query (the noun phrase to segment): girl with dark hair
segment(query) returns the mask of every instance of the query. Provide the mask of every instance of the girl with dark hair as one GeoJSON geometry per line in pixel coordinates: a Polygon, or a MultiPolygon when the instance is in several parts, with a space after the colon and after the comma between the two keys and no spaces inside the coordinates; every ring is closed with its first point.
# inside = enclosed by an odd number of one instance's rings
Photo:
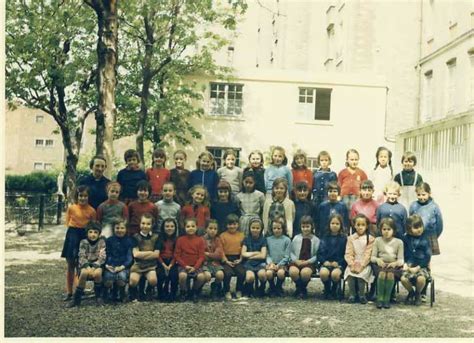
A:
{"type": "Polygon", "coordinates": [[[178,287],[178,270],[174,254],[176,242],[178,235],[178,222],[173,218],[167,218],[163,220],[160,233],[157,244],[160,254],[158,260],[158,269],[157,267],[158,280],[157,287],[159,300],[172,302],[176,300],[178,287]]]}

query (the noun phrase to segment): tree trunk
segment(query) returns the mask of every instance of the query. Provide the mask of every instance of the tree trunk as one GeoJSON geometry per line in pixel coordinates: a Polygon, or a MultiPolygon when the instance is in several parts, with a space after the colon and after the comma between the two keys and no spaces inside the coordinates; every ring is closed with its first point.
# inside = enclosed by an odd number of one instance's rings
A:
{"type": "MultiPolygon", "coordinates": [[[[154,114],[153,127],[153,148],[155,149],[158,147],[161,142],[161,137],[159,131],[160,116],[161,114],[159,110],[155,110],[154,114]]],[[[165,98],[164,89],[163,84],[164,86],[164,82],[163,75],[161,75],[158,81],[158,88],[160,93],[159,94],[160,99],[165,98]]]]}
{"type": "Polygon", "coordinates": [[[117,56],[118,36],[118,29],[117,10],[118,0],[93,0],[87,3],[96,11],[98,22],[98,41],[97,45],[98,65],[97,81],[98,97],[98,109],[96,115],[97,126],[96,137],[96,149],[98,154],[103,154],[107,161],[106,176],[110,177],[112,172],[113,148],[113,131],[115,123],[116,113],[115,97],[116,79],[117,56]]]}

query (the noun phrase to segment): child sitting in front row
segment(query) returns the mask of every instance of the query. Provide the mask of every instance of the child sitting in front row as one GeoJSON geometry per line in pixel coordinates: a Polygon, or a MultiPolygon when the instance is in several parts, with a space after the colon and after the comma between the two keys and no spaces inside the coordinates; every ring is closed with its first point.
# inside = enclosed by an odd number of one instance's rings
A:
{"type": "Polygon", "coordinates": [[[273,220],[272,225],[271,235],[267,237],[267,249],[268,251],[266,261],[266,274],[270,289],[270,296],[283,296],[283,291],[282,286],[286,276],[290,256],[291,239],[286,234],[286,220],[282,217],[278,217],[273,220]],[[276,286],[274,281],[275,277],[277,278],[276,286]]]}
{"type": "Polygon", "coordinates": [[[125,287],[128,282],[129,276],[129,270],[133,262],[132,251],[132,239],[126,235],[126,223],[124,219],[118,218],[113,224],[114,235],[106,239],[106,256],[105,267],[103,275],[105,289],[103,296],[105,302],[118,300],[116,299],[116,294],[110,295],[110,291],[115,285],[119,295],[118,301],[122,302],[125,301],[125,287]]]}
{"type": "Polygon", "coordinates": [[[224,284],[223,286],[226,300],[232,300],[232,295],[230,291],[230,283],[232,276],[236,275],[237,279],[235,297],[239,299],[242,295],[242,290],[243,282],[246,273],[245,269],[241,263],[242,261],[241,253],[244,236],[242,232],[238,231],[239,227],[239,219],[235,214],[231,214],[227,217],[226,224],[227,230],[220,235],[222,243],[224,254],[222,261],[224,272],[224,284]]]}
{"type": "Polygon", "coordinates": [[[307,285],[311,279],[311,275],[315,272],[316,268],[315,264],[317,260],[317,253],[319,248],[320,240],[314,234],[314,223],[311,217],[307,216],[302,217],[300,222],[301,226],[301,234],[296,235],[292,240],[290,252],[290,263],[289,274],[291,278],[295,283],[296,289],[294,296],[299,297],[303,299],[307,297],[307,285]]]}
{"type": "Polygon", "coordinates": [[[222,287],[222,282],[224,278],[224,271],[221,261],[223,257],[223,250],[222,243],[218,235],[218,222],[214,219],[209,219],[207,226],[206,233],[203,237],[206,244],[205,255],[206,258],[203,267],[205,278],[205,283],[209,282],[213,276],[216,280],[211,285],[211,297],[214,299],[221,295],[222,287]]]}
{"type": "MultiPolygon", "coordinates": [[[[157,285],[157,277],[156,272],[157,260],[160,253],[158,245],[158,235],[151,232],[154,222],[154,217],[148,213],[144,213],[140,219],[140,231],[133,236],[134,240],[134,247],[132,251],[134,259],[134,263],[130,269],[129,296],[131,301],[136,301],[137,297],[137,286],[142,276],[146,278],[151,288],[151,294],[147,297],[151,299],[154,287],[157,285]]],[[[143,290],[140,290],[139,300],[144,300],[143,290]]]]}
{"type": "Polygon", "coordinates": [[[383,218],[379,224],[379,230],[381,234],[381,237],[377,237],[374,242],[371,259],[374,271],[377,278],[377,308],[390,308],[390,298],[395,282],[395,277],[401,277],[401,268],[404,263],[404,255],[403,242],[399,239],[394,237],[396,228],[393,219],[389,218],[383,218]]]}
{"type": "Polygon", "coordinates": [[[80,243],[79,252],[79,264],[80,272],[78,285],[74,294],[74,299],[66,306],[69,307],[80,306],[81,300],[87,280],[91,279],[94,280],[94,289],[96,300],[99,305],[103,305],[103,301],[101,297],[102,287],[102,267],[105,261],[106,255],[106,247],[105,240],[100,235],[101,231],[101,227],[99,223],[92,221],[87,224],[86,231],[87,238],[82,240],[80,243]]]}
{"type": "Polygon", "coordinates": [[[347,268],[345,269],[344,278],[347,282],[349,287],[349,294],[348,303],[355,303],[358,297],[361,304],[365,304],[368,302],[365,293],[367,283],[371,283],[374,279],[370,262],[374,240],[374,237],[369,234],[369,227],[370,223],[367,217],[362,214],[358,214],[353,218],[352,223],[356,232],[348,237],[346,248],[345,257],[347,264],[347,268]],[[356,287],[358,287],[358,294],[356,294],[356,287]]]}
{"type": "Polygon", "coordinates": [[[245,260],[244,265],[246,272],[244,287],[248,296],[253,296],[253,287],[256,277],[258,278],[259,284],[257,291],[257,296],[263,297],[266,284],[266,279],[265,264],[267,252],[267,243],[265,238],[262,233],[263,229],[263,224],[260,219],[256,218],[250,221],[250,234],[244,239],[242,249],[241,255],[245,260]]]}
{"type": "Polygon", "coordinates": [[[416,214],[409,217],[407,221],[407,231],[404,237],[404,248],[405,264],[403,268],[403,273],[401,279],[402,283],[409,293],[404,303],[408,304],[413,303],[418,306],[421,305],[421,293],[430,277],[429,267],[431,256],[431,249],[430,244],[427,238],[423,236],[424,228],[422,218],[416,214]],[[413,288],[415,285],[415,291],[413,288]]]}
{"type": "Polygon", "coordinates": [[[196,235],[197,231],[197,220],[194,218],[187,218],[184,223],[185,235],[178,238],[175,249],[175,258],[178,265],[178,272],[180,291],[180,301],[186,300],[186,298],[195,302],[197,301],[197,296],[205,281],[205,277],[202,269],[202,265],[205,259],[205,243],[202,237],[196,235]],[[188,279],[194,279],[192,290],[187,290],[187,283],[188,279]]]}
{"type": "Polygon", "coordinates": [[[318,261],[321,266],[319,272],[321,281],[323,282],[324,288],[324,295],[325,299],[336,299],[338,295],[340,280],[346,266],[344,256],[347,243],[342,216],[336,213],[329,216],[329,226],[328,231],[329,233],[321,238],[320,246],[318,252],[318,261]]]}

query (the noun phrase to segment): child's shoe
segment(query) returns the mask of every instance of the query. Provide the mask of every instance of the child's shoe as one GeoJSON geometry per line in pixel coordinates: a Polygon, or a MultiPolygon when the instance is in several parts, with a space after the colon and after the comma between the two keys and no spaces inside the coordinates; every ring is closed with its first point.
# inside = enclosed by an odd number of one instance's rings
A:
{"type": "Polygon", "coordinates": [[[84,289],[77,287],[74,294],[73,298],[66,306],[66,308],[70,308],[78,306],[80,306],[83,294],[84,294],[84,289]]]}
{"type": "Polygon", "coordinates": [[[385,309],[389,309],[391,307],[390,302],[385,302],[383,305],[383,306],[385,309]]]}
{"type": "Polygon", "coordinates": [[[102,295],[103,301],[106,305],[107,304],[111,302],[110,295],[110,289],[106,287],[103,287],[103,293],[102,295]]]}
{"type": "Polygon", "coordinates": [[[367,304],[368,302],[367,298],[364,296],[360,296],[359,301],[361,304],[367,304]]]}
{"type": "Polygon", "coordinates": [[[62,299],[64,302],[68,302],[72,300],[73,298],[73,294],[69,294],[69,293],[65,295],[62,299]]]}
{"type": "Polygon", "coordinates": [[[376,302],[376,306],[378,309],[382,309],[383,305],[384,304],[380,301],[378,301],[376,302]]]}
{"type": "Polygon", "coordinates": [[[129,300],[132,302],[137,301],[137,288],[136,286],[134,287],[129,287],[129,300]]]}
{"type": "Polygon", "coordinates": [[[338,299],[339,295],[339,282],[334,282],[332,283],[331,292],[331,298],[334,299],[338,299]]]}
{"type": "Polygon", "coordinates": [[[229,301],[232,300],[232,296],[231,292],[226,292],[225,295],[225,300],[229,301]]]}
{"type": "Polygon", "coordinates": [[[327,281],[323,283],[324,287],[323,296],[325,300],[329,300],[331,297],[331,286],[330,281],[327,281]]]}
{"type": "Polygon", "coordinates": [[[180,291],[179,300],[181,302],[185,302],[186,300],[186,292],[182,290],[180,291]]]}
{"type": "Polygon", "coordinates": [[[94,291],[97,305],[101,306],[104,304],[103,300],[101,296],[102,296],[102,284],[94,284],[94,291]]]}
{"type": "Polygon", "coordinates": [[[308,296],[307,289],[306,287],[301,287],[300,298],[303,299],[307,299],[308,296]]]}
{"type": "Polygon", "coordinates": [[[356,302],[356,297],[351,295],[351,296],[348,297],[347,302],[352,304],[356,302]]]}
{"type": "Polygon", "coordinates": [[[421,297],[420,293],[417,292],[415,296],[415,298],[414,305],[419,306],[420,306],[422,301],[421,302],[421,297]]]}
{"type": "Polygon", "coordinates": [[[238,299],[242,298],[242,292],[241,291],[237,291],[236,294],[236,299],[238,299]]]}
{"type": "MultiPolygon", "coordinates": [[[[117,287],[118,289],[118,302],[125,303],[127,300],[125,289],[125,286],[120,286],[122,287],[117,287]]],[[[113,295],[113,290],[112,293],[113,295]]]]}
{"type": "Polygon", "coordinates": [[[411,290],[408,294],[404,302],[405,304],[406,305],[413,304],[414,296],[415,298],[415,291],[411,290]]]}

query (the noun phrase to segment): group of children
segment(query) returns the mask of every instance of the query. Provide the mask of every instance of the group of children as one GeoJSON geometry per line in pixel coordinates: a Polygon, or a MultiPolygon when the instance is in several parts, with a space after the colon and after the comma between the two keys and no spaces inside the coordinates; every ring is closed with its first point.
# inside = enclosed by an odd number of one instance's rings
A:
{"type": "Polygon", "coordinates": [[[126,301],[126,285],[130,301],[159,298],[163,301],[197,300],[204,285],[214,279],[210,285],[212,297],[230,299],[244,296],[264,296],[267,292],[274,297],[283,295],[283,282],[288,275],[295,284],[295,297],[307,298],[307,285],[316,273],[324,284],[324,298],[329,299],[338,297],[342,277],[348,284],[350,302],[367,303],[376,291],[377,308],[389,308],[396,280],[400,280],[409,293],[405,302],[419,305],[427,282],[430,278],[430,260],[432,254],[439,254],[438,238],[444,228],[439,208],[431,197],[431,188],[414,169],[417,157],[408,151],[402,157],[403,170],[393,178],[390,150],[381,146],[376,153],[376,165],[369,178],[358,166],[359,154],[354,148],[346,152],[346,168],[337,174],[330,169],[331,158],[328,152],[322,150],[317,157],[318,168],[313,174],[307,166],[307,155],[299,149],[293,157],[292,169],[286,166],[287,158],[283,147],[274,147],[271,152],[271,164],[264,169],[262,152],[254,151],[249,155],[249,165],[244,170],[236,166],[237,154],[230,149],[223,156],[224,166],[215,171],[213,155],[206,151],[200,154],[195,169],[191,172],[184,168],[186,156],[183,150],[174,152],[175,169],[165,169],[166,155],[162,148],[153,152],[153,167],[143,171],[139,166],[140,157],[135,150],[125,152],[126,167],[118,173],[117,180],[106,184],[107,199],[94,208],[96,193],[86,186],[77,186],[76,203],[68,208],[66,218],[67,232],[62,255],[67,261],[67,306],[79,306],[86,281],[93,279],[97,302],[126,301]],[[231,293],[230,282],[233,275],[237,278],[235,293],[231,293]],[[74,272],[79,276],[76,289],[73,295],[74,272]]]}

